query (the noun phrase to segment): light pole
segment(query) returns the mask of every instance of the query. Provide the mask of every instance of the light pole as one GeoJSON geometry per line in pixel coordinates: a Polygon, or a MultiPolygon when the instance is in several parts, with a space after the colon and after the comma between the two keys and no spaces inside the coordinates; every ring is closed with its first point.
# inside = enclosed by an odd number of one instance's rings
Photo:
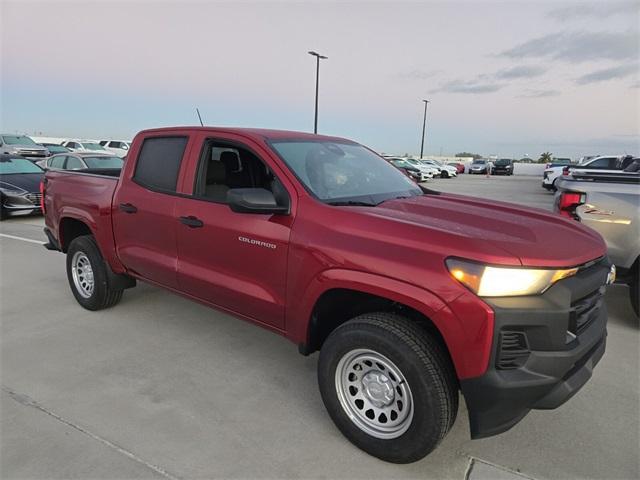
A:
{"type": "Polygon", "coordinates": [[[424,142],[425,135],[426,123],[427,108],[429,101],[427,100],[422,100],[424,103],[424,116],[423,121],[422,136],[421,147],[420,156],[421,160],[423,158],[424,142]]]}
{"type": "Polygon", "coordinates": [[[320,59],[327,59],[328,57],[320,54],[314,51],[308,51],[309,54],[316,57],[316,79],[315,100],[315,104],[314,127],[314,134],[317,134],[318,114],[318,105],[319,83],[319,69],[320,59]]]}

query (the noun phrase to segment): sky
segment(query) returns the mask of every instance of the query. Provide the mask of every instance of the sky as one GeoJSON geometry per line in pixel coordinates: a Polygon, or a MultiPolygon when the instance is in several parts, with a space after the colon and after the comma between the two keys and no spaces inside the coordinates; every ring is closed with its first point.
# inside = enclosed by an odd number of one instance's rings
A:
{"type": "Polygon", "coordinates": [[[312,49],[329,57],[320,64],[319,133],[348,137],[385,153],[419,153],[425,99],[429,99],[425,145],[426,155],[451,154],[464,151],[518,158],[548,151],[559,157],[605,154],[640,153],[640,1],[565,2],[551,1],[380,2],[150,1],[99,1],[47,2],[0,0],[0,131],[59,137],[131,139],[140,129],[162,126],[198,124],[195,107],[199,108],[206,125],[257,127],[312,131],[313,125],[316,63],[307,52],[312,49]]]}

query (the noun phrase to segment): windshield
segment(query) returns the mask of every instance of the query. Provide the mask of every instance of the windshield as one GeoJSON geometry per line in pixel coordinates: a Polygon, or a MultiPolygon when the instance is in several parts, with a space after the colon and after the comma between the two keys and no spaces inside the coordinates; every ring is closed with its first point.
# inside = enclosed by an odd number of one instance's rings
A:
{"type": "Polygon", "coordinates": [[[486,161],[484,160],[475,160],[474,159],[473,164],[482,164],[482,165],[486,163],[486,161]]]}
{"type": "Polygon", "coordinates": [[[2,135],[3,143],[10,145],[32,145],[36,146],[37,144],[29,137],[22,135],[16,136],[2,135]]]}
{"type": "Polygon", "coordinates": [[[6,158],[4,159],[0,159],[0,174],[17,174],[38,173],[42,173],[42,169],[30,161],[22,158],[6,158]]]}
{"type": "Polygon", "coordinates": [[[98,144],[94,143],[82,143],[83,148],[84,148],[87,150],[93,150],[102,151],[106,151],[103,147],[98,144]]]}
{"type": "Polygon", "coordinates": [[[422,191],[415,183],[383,159],[366,148],[358,144],[323,141],[277,141],[270,144],[304,185],[309,192],[322,201],[331,204],[349,204],[376,205],[391,198],[421,195],[422,191]]]}
{"type": "Polygon", "coordinates": [[[82,157],[88,168],[103,168],[107,169],[112,168],[117,169],[122,168],[123,162],[121,158],[114,156],[98,156],[94,157],[82,157]]]}
{"type": "Polygon", "coordinates": [[[509,165],[510,164],[510,160],[508,159],[500,159],[496,161],[496,165],[501,166],[505,165],[509,165]]]}

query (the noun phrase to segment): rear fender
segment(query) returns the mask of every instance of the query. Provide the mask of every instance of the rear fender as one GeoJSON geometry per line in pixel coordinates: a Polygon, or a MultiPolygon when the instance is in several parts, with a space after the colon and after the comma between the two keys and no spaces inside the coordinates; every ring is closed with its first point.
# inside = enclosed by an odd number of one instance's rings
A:
{"type": "Polygon", "coordinates": [[[115,254],[115,245],[111,221],[111,212],[100,212],[100,219],[98,221],[84,210],[71,206],[64,206],[60,212],[60,221],[57,227],[58,241],[61,246],[68,242],[63,237],[61,226],[65,219],[73,219],[84,223],[88,228],[95,239],[99,249],[103,257],[114,274],[126,273],[125,269],[115,254]]]}

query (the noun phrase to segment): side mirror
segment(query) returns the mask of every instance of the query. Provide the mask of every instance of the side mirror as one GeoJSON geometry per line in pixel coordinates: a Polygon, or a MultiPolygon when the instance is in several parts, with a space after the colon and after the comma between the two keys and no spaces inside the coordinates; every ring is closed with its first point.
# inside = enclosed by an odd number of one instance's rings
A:
{"type": "Polygon", "coordinates": [[[271,191],[261,188],[239,188],[227,190],[227,201],[231,210],[237,213],[272,214],[282,214],[286,215],[290,213],[289,205],[278,205],[275,196],[271,191]]]}

